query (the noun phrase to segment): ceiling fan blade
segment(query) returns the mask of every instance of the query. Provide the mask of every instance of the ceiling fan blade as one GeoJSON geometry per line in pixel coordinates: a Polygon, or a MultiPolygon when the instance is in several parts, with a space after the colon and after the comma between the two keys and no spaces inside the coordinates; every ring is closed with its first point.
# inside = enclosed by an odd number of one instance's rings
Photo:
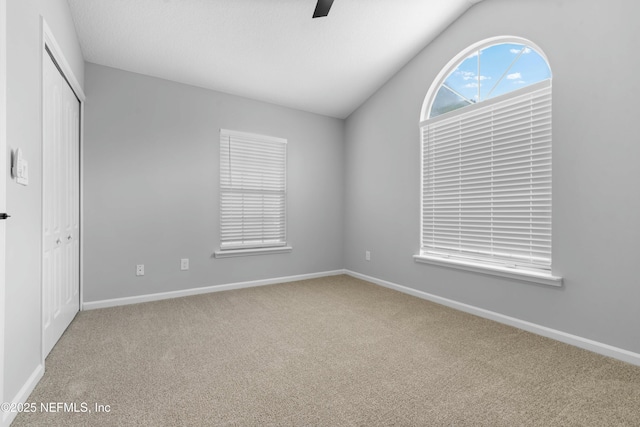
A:
{"type": "Polygon", "coordinates": [[[313,18],[323,17],[327,16],[332,5],[334,0],[318,0],[313,16],[313,18]]]}

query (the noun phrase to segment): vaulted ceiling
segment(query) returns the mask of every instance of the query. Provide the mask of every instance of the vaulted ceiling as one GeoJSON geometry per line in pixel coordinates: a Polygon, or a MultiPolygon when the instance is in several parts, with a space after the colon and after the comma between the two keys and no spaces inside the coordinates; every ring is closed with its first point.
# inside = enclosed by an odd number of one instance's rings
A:
{"type": "Polygon", "coordinates": [[[84,58],[90,62],[215,90],[334,117],[345,118],[442,31],[478,0],[335,0],[328,17],[311,19],[317,0],[69,0],[84,58]]]}

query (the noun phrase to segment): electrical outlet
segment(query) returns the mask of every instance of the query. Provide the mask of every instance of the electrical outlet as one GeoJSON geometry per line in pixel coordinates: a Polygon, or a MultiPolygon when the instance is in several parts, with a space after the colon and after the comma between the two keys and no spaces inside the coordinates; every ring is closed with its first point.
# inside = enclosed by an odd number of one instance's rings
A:
{"type": "Polygon", "coordinates": [[[144,265],[142,264],[136,266],[136,276],[144,276],[144,265]]]}
{"type": "Polygon", "coordinates": [[[370,251],[366,250],[368,251],[365,251],[365,259],[366,261],[370,261],[371,259],[371,255],[370,251]]]}
{"type": "Polygon", "coordinates": [[[181,270],[188,270],[189,268],[189,259],[181,259],[181,267],[180,265],[181,270]]]}

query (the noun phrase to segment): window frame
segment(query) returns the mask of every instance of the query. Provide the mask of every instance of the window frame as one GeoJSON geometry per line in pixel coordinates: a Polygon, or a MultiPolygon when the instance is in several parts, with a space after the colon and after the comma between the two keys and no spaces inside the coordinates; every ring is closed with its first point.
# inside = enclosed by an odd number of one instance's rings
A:
{"type": "MultiPolygon", "coordinates": [[[[562,286],[562,277],[552,274],[552,265],[548,270],[525,267],[502,265],[498,262],[486,261],[448,255],[435,255],[424,251],[423,239],[424,235],[424,181],[425,177],[424,164],[425,159],[423,130],[430,120],[430,115],[437,93],[451,73],[474,52],[499,44],[519,44],[531,47],[544,59],[551,70],[548,59],[540,48],[530,41],[523,38],[512,36],[501,36],[489,38],[473,44],[462,51],[448,62],[442,69],[432,83],[424,99],[420,117],[420,143],[421,147],[420,200],[420,249],[418,254],[413,256],[416,262],[423,263],[503,277],[524,281],[553,286],[562,286]]],[[[434,117],[436,121],[464,114],[476,108],[482,108],[509,98],[510,92],[500,96],[479,102],[476,104],[454,110],[434,117]]],[[[530,94],[535,91],[534,87],[540,86],[540,82],[531,85],[530,94]]],[[[513,92],[520,92],[527,88],[526,87],[513,92]]],[[[550,87],[552,78],[548,82],[550,87]]]]}
{"type": "MultiPolygon", "coordinates": [[[[283,138],[225,129],[220,129],[219,150],[220,155],[219,184],[219,206],[220,210],[219,223],[219,249],[213,253],[216,258],[282,253],[292,252],[292,247],[287,242],[287,140],[283,138]],[[222,154],[224,150],[224,144],[231,144],[234,138],[249,144],[262,144],[269,145],[282,144],[284,148],[283,171],[283,181],[281,189],[283,195],[282,222],[283,220],[282,240],[267,243],[263,242],[250,244],[245,243],[235,244],[225,244],[225,233],[223,221],[223,211],[225,204],[223,198],[225,193],[252,194],[271,194],[273,191],[263,190],[250,190],[225,186],[223,174],[224,170],[223,166],[224,162],[222,154]]],[[[251,152],[245,152],[243,157],[251,156],[251,152]]]]}

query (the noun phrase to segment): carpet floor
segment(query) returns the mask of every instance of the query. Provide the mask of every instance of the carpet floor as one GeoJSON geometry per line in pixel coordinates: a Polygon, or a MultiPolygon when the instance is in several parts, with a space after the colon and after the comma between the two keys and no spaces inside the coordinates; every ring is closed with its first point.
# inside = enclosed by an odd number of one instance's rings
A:
{"type": "Polygon", "coordinates": [[[609,426],[640,426],[640,368],[504,325],[458,311],[347,276],[330,277],[111,308],[80,312],[46,360],[46,373],[28,400],[38,405],[37,412],[18,414],[13,426],[181,426],[609,426]],[[52,407],[60,412],[43,412],[41,403],[52,407]],[[57,403],[76,404],[66,408],[57,403]]]}

